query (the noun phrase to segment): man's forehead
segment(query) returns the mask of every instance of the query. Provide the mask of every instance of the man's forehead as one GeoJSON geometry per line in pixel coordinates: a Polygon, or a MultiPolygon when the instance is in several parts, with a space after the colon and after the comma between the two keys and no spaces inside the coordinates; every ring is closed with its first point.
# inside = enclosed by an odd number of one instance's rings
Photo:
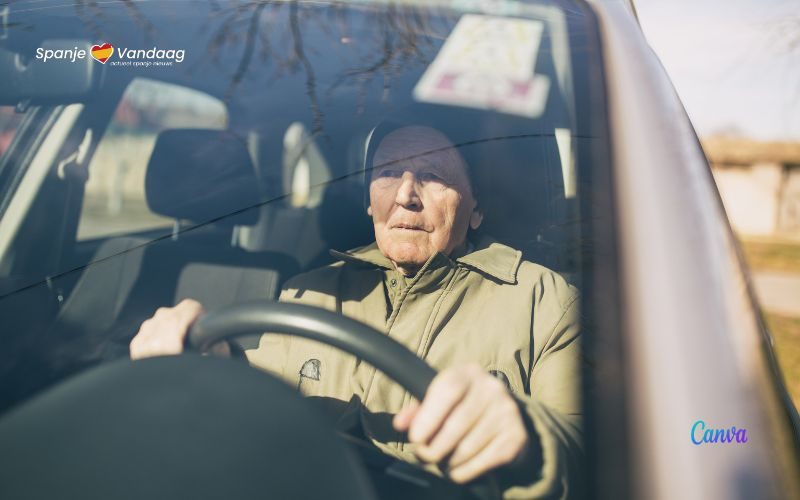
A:
{"type": "Polygon", "coordinates": [[[374,159],[374,167],[378,168],[392,164],[403,164],[412,162],[416,164],[444,167],[465,167],[463,160],[452,142],[442,133],[432,128],[423,126],[408,126],[393,131],[386,135],[378,146],[374,159]]]}

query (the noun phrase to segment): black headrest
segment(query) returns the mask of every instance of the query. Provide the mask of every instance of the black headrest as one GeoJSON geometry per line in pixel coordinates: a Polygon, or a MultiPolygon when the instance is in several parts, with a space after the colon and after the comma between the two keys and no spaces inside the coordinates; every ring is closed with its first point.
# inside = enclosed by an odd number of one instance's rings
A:
{"type": "Polygon", "coordinates": [[[171,129],[159,134],[147,168],[145,183],[146,198],[149,208],[155,213],[177,219],[187,219],[194,222],[206,222],[219,219],[219,223],[227,225],[253,225],[257,219],[257,210],[243,210],[257,205],[261,201],[254,167],[243,138],[229,131],[198,129],[171,129]]]}

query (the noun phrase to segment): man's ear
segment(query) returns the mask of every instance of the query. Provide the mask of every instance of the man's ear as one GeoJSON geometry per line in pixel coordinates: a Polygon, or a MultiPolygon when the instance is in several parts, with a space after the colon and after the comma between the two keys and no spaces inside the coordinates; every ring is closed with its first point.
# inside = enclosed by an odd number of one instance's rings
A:
{"type": "Polygon", "coordinates": [[[372,208],[370,204],[367,208],[367,214],[371,217],[373,215],[372,212],[372,208]]]}
{"type": "Polygon", "coordinates": [[[483,220],[483,214],[481,210],[476,207],[472,212],[470,218],[470,225],[471,229],[476,230],[479,228],[483,220]]]}

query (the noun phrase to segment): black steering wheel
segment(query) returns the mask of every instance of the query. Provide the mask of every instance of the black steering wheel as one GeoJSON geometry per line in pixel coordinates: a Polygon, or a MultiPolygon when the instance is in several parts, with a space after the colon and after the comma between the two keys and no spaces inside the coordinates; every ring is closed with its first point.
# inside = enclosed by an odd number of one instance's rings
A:
{"type": "Polygon", "coordinates": [[[208,313],[195,322],[188,332],[187,341],[190,348],[205,351],[217,342],[239,336],[261,332],[289,334],[325,343],[357,356],[386,374],[411,393],[415,398],[422,400],[429,385],[436,374],[435,370],[409,350],[389,337],[360,322],[324,309],[302,304],[260,301],[253,301],[239,304],[208,313]]]}
{"type": "MultiPolygon", "coordinates": [[[[207,313],[193,324],[187,335],[187,345],[195,350],[205,351],[218,342],[240,336],[263,332],[289,334],[321,342],[338,348],[362,359],[387,375],[421,401],[437,372],[403,345],[371,327],[350,318],[320,308],[302,304],[260,301],[252,301],[239,304],[207,313]]],[[[472,494],[482,499],[495,499],[500,497],[500,491],[492,474],[488,474],[472,482],[468,487],[472,494]]]]}

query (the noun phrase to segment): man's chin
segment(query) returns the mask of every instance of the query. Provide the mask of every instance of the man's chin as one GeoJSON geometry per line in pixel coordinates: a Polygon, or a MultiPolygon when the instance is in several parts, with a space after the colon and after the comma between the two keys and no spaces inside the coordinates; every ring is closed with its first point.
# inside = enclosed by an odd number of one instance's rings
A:
{"type": "Polygon", "coordinates": [[[406,243],[396,244],[390,246],[385,255],[397,265],[403,267],[420,267],[425,264],[429,256],[427,252],[415,245],[406,243]]]}

